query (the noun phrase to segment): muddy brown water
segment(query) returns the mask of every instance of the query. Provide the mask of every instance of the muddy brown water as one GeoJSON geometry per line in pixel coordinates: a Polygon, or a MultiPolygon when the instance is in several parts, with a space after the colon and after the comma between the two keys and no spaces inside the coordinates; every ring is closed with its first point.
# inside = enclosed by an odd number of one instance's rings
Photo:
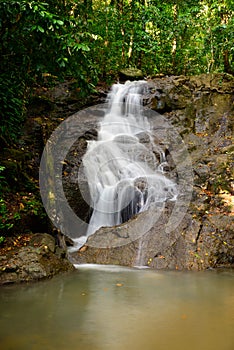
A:
{"type": "Polygon", "coordinates": [[[5,286],[0,289],[0,350],[67,350],[143,350],[171,350],[195,350],[199,349],[212,350],[234,350],[234,270],[216,270],[199,272],[161,271],[153,271],[149,269],[131,269],[114,266],[85,265],[80,267],[73,273],[58,276],[50,280],[33,284],[13,286],[5,286]]]}

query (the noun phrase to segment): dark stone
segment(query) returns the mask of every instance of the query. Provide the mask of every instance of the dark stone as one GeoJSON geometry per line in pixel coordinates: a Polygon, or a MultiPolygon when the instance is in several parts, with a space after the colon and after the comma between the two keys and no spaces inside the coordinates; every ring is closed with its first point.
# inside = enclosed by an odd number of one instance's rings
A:
{"type": "Polygon", "coordinates": [[[63,188],[67,199],[70,206],[73,210],[83,221],[88,222],[90,215],[89,198],[90,198],[88,185],[87,180],[82,171],[80,171],[80,167],[82,164],[82,158],[86,152],[87,146],[87,141],[97,139],[97,129],[92,128],[92,129],[85,131],[83,135],[75,142],[67,155],[64,161],[63,178],[63,188]]]}

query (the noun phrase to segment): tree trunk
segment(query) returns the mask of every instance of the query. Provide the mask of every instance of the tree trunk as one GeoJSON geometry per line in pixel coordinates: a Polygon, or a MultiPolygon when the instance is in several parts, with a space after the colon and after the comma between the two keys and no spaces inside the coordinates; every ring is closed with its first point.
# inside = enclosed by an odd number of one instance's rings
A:
{"type": "MultiPolygon", "coordinates": [[[[223,51],[223,56],[224,72],[227,73],[232,74],[234,73],[232,69],[231,68],[229,58],[230,58],[229,54],[229,51],[226,47],[223,51]]],[[[230,14],[226,11],[225,11],[221,13],[221,24],[228,25],[228,24],[230,17],[229,18],[230,14]]],[[[227,39],[225,39],[225,42],[227,42],[227,39]]]]}
{"type": "MultiPolygon", "coordinates": [[[[176,55],[177,45],[177,41],[176,34],[174,34],[174,36],[172,40],[172,52],[171,50],[172,56],[172,62],[173,72],[175,71],[176,67],[176,55]]],[[[175,29],[177,26],[177,19],[178,13],[177,4],[174,4],[173,7],[174,26],[175,29]]]]}
{"type": "Polygon", "coordinates": [[[229,60],[229,52],[226,48],[226,50],[224,50],[223,54],[224,68],[224,72],[227,73],[232,74],[233,76],[234,72],[231,67],[229,60]]]}
{"type": "Polygon", "coordinates": [[[87,19],[92,12],[92,0],[84,0],[84,9],[85,15],[86,21],[87,19]]]}

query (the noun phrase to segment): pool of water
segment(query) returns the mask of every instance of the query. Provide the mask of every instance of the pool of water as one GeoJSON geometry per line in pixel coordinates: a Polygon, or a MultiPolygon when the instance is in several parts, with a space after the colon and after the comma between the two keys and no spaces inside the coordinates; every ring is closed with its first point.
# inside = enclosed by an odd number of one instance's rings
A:
{"type": "Polygon", "coordinates": [[[109,266],[89,266],[79,266],[74,273],[56,277],[52,280],[25,285],[15,286],[5,286],[0,289],[0,350],[47,350],[51,349],[62,350],[160,350],[234,350],[234,270],[227,270],[196,272],[160,272],[147,269],[132,269],[109,266]]]}

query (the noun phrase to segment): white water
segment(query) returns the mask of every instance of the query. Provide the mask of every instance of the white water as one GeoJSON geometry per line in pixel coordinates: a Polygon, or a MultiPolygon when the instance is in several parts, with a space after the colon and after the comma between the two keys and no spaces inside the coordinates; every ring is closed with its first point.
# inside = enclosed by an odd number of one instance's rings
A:
{"type": "Polygon", "coordinates": [[[177,188],[176,184],[165,176],[164,171],[164,166],[167,165],[164,152],[158,145],[154,144],[149,122],[143,113],[142,98],[142,93],[147,86],[145,81],[138,82],[128,82],[124,84],[115,84],[108,96],[108,108],[104,117],[100,124],[97,141],[89,141],[87,151],[83,159],[84,171],[88,181],[91,200],[90,204],[93,210],[86,237],[81,237],[75,241],[80,245],[84,244],[88,236],[103,226],[115,226],[127,221],[134,215],[148,209],[153,206],[157,207],[168,200],[175,200],[177,196],[177,188]],[[139,142],[143,137],[144,143],[139,142]]]}

